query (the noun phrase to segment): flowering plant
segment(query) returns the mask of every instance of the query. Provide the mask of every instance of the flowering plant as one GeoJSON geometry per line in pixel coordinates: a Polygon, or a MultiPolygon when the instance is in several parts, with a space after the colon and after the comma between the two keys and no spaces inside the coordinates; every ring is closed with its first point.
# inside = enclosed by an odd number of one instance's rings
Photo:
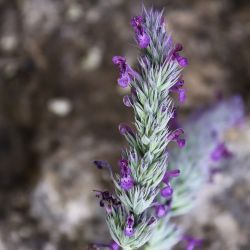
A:
{"type": "MultiPolygon", "coordinates": [[[[178,93],[179,101],[184,102],[186,96],[181,71],[188,63],[187,59],[181,55],[182,45],[174,43],[171,36],[166,30],[164,22],[163,12],[159,12],[143,8],[142,15],[132,18],[131,24],[135,32],[135,39],[141,51],[137,69],[132,69],[123,56],[113,56],[113,62],[119,69],[118,85],[123,88],[130,87],[131,93],[123,98],[124,105],[133,109],[135,118],[134,129],[126,124],[119,124],[119,131],[125,138],[129,145],[122,153],[119,162],[120,174],[114,174],[111,166],[106,160],[97,160],[93,162],[99,169],[106,168],[109,172],[115,188],[115,192],[111,193],[107,191],[95,191],[97,196],[100,200],[100,205],[106,209],[106,221],[113,241],[108,245],[96,243],[96,247],[105,247],[115,250],[120,248],[130,250],[143,247],[148,250],[170,249],[183,238],[188,244],[187,249],[191,250],[196,246],[201,246],[201,241],[183,235],[182,229],[170,222],[170,218],[187,212],[194,205],[193,201],[200,186],[211,176],[213,163],[218,161],[222,158],[232,156],[222,141],[222,133],[235,122],[235,117],[228,110],[228,103],[222,103],[217,107],[199,116],[184,125],[189,140],[185,148],[184,130],[182,128],[173,126],[176,115],[176,110],[171,96],[172,92],[178,93]],[[170,141],[176,142],[179,147],[184,149],[166,149],[170,141]],[[217,123],[204,130],[208,123],[213,120],[216,115],[217,123]],[[206,141],[206,147],[202,146],[206,141]]],[[[238,102],[238,107],[240,102],[237,98],[230,102],[238,102]]],[[[242,113],[238,112],[240,118],[242,113]]]]}
{"type": "Polygon", "coordinates": [[[166,31],[164,23],[163,13],[150,10],[143,9],[142,15],[132,18],[131,24],[135,32],[135,37],[141,52],[137,71],[131,68],[123,56],[113,56],[113,63],[118,66],[120,75],[117,82],[122,88],[131,87],[131,94],[124,97],[123,101],[126,106],[134,108],[136,130],[125,124],[120,124],[119,131],[128,140],[129,147],[122,152],[122,156],[119,162],[120,175],[114,175],[110,165],[105,161],[95,161],[96,167],[109,169],[115,188],[115,195],[108,192],[95,191],[100,200],[100,204],[105,208],[107,213],[106,220],[112,237],[115,243],[124,249],[136,249],[148,242],[157,223],[159,218],[165,215],[169,209],[173,190],[170,184],[171,179],[179,175],[179,170],[175,169],[170,171],[167,170],[168,153],[166,149],[170,141],[176,141],[181,148],[186,143],[181,137],[183,129],[170,130],[169,122],[174,117],[175,113],[173,102],[170,96],[170,92],[177,92],[182,103],[185,98],[181,70],[188,64],[187,59],[179,54],[183,47],[179,44],[174,44],[171,37],[166,31]]]}

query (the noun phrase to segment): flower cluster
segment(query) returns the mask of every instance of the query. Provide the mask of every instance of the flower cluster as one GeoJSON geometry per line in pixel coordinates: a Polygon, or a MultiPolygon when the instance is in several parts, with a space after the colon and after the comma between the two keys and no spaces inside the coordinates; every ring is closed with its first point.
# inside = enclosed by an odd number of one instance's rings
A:
{"type": "Polygon", "coordinates": [[[168,170],[168,156],[167,145],[172,141],[176,142],[180,148],[184,147],[183,129],[179,128],[172,131],[169,123],[175,116],[175,108],[170,94],[174,92],[178,93],[180,102],[184,102],[185,96],[184,83],[181,73],[182,69],[189,63],[180,53],[182,46],[173,42],[172,38],[166,30],[163,16],[163,12],[143,9],[142,15],[132,18],[131,23],[135,33],[135,39],[141,52],[137,70],[132,69],[123,56],[114,56],[112,61],[119,69],[118,85],[123,88],[130,87],[131,92],[123,98],[124,105],[132,108],[135,116],[135,129],[124,123],[119,125],[119,131],[125,138],[129,145],[122,153],[121,158],[118,163],[121,174],[113,174],[111,166],[106,161],[100,160],[94,162],[99,169],[104,168],[108,169],[115,186],[115,193],[96,191],[97,195],[100,199],[100,205],[106,209],[106,219],[110,233],[115,243],[125,249],[138,249],[150,240],[154,229],[162,217],[167,216],[172,206],[172,198],[174,190],[170,183],[181,174],[178,169],[168,170]]]}

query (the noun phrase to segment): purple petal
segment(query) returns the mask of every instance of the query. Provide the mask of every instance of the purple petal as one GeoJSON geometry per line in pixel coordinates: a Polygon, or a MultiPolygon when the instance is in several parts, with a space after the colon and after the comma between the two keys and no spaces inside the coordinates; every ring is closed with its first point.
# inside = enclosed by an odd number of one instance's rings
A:
{"type": "Polygon", "coordinates": [[[173,193],[173,189],[169,186],[171,185],[169,185],[165,187],[160,191],[161,196],[167,198],[171,197],[173,193]]]}
{"type": "Polygon", "coordinates": [[[112,58],[112,62],[116,65],[125,64],[126,62],[126,58],[121,56],[115,56],[112,58]]]}
{"type": "Polygon", "coordinates": [[[186,141],[185,139],[177,139],[176,141],[179,147],[180,148],[181,148],[185,147],[186,141]]]}
{"type": "Polygon", "coordinates": [[[120,246],[114,241],[113,240],[110,244],[96,243],[91,246],[96,248],[93,248],[93,250],[96,249],[96,250],[100,248],[100,247],[103,248],[107,248],[111,250],[119,250],[120,248],[120,246]]]}
{"type": "Polygon", "coordinates": [[[122,189],[126,190],[126,191],[130,189],[134,186],[134,182],[132,177],[130,176],[132,175],[128,175],[126,176],[122,176],[120,180],[120,185],[122,189]]]}
{"type": "Polygon", "coordinates": [[[202,241],[201,239],[197,239],[190,236],[186,236],[188,235],[184,236],[183,236],[182,240],[186,241],[187,245],[186,246],[186,250],[193,250],[197,247],[201,247],[202,245],[202,241]]]}
{"type": "Polygon", "coordinates": [[[137,28],[144,22],[144,18],[141,16],[136,16],[131,19],[131,23],[132,27],[137,28]]]}
{"type": "Polygon", "coordinates": [[[118,85],[123,88],[124,88],[128,87],[131,81],[131,77],[126,73],[123,73],[120,77],[119,79],[118,77],[118,85]]]}
{"type": "Polygon", "coordinates": [[[186,67],[188,64],[188,59],[184,57],[180,56],[178,56],[177,59],[178,64],[182,67],[186,67]]]}
{"type": "Polygon", "coordinates": [[[130,237],[134,235],[134,229],[131,227],[126,227],[124,231],[125,236],[130,237]]]}
{"type": "Polygon", "coordinates": [[[132,106],[132,99],[130,95],[127,95],[123,97],[123,102],[125,106],[130,107],[132,106]]]}
{"type": "Polygon", "coordinates": [[[179,128],[175,130],[169,135],[168,134],[168,139],[171,140],[177,140],[178,139],[180,135],[184,134],[184,130],[181,128],[179,128]]]}
{"type": "Polygon", "coordinates": [[[233,155],[232,154],[226,147],[224,143],[220,143],[220,145],[219,143],[211,154],[211,159],[214,161],[218,161],[224,158],[229,158],[233,155]]]}
{"type": "Polygon", "coordinates": [[[184,103],[186,99],[186,90],[184,89],[179,89],[178,94],[179,92],[179,99],[180,103],[184,103]]]}
{"type": "Polygon", "coordinates": [[[163,178],[163,182],[167,184],[168,184],[168,183],[170,179],[170,178],[177,177],[180,175],[180,170],[178,169],[174,169],[176,170],[172,170],[166,171],[166,172],[163,178]]]}
{"type": "Polygon", "coordinates": [[[133,236],[134,234],[134,228],[133,230],[134,222],[134,217],[131,213],[127,218],[125,228],[124,230],[124,234],[129,237],[133,236]]]}
{"type": "Polygon", "coordinates": [[[111,250],[119,250],[120,248],[120,246],[114,241],[110,243],[111,250]]]}
{"type": "Polygon", "coordinates": [[[133,131],[127,124],[121,123],[119,126],[119,130],[121,135],[124,135],[129,134],[133,136],[134,138],[135,136],[133,131]]]}
{"type": "Polygon", "coordinates": [[[178,52],[183,50],[183,48],[182,44],[178,43],[175,45],[174,52],[178,52]]]}
{"type": "Polygon", "coordinates": [[[128,161],[126,159],[123,159],[119,160],[119,165],[122,177],[123,176],[125,176],[130,174],[131,172],[131,171],[128,165],[128,161]]]}
{"type": "Polygon", "coordinates": [[[165,205],[160,204],[160,205],[155,206],[155,213],[157,217],[157,218],[161,218],[165,216],[166,215],[168,211],[165,205]]]}
{"type": "Polygon", "coordinates": [[[144,33],[140,35],[139,33],[137,36],[137,40],[140,48],[147,48],[150,43],[150,39],[148,35],[144,32],[142,32],[144,33]]]}

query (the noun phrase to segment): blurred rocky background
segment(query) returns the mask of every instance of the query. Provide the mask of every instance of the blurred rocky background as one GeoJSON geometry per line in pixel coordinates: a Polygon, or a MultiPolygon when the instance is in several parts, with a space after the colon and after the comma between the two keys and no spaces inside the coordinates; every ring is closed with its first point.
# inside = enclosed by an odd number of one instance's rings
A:
{"type": "MultiPolygon", "coordinates": [[[[99,208],[92,190],[110,187],[108,176],[92,167],[92,160],[105,158],[115,165],[124,142],[117,130],[117,125],[122,121],[132,121],[131,112],[122,105],[122,92],[116,85],[117,72],[111,62],[112,55],[126,55],[131,64],[136,63],[137,50],[134,45],[130,25],[130,17],[140,12],[141,1],[123,0],[0,0],[0,209],[0,250],[85,250],[89,242],[98,241],[107,241],[109,235],[105,224],[103,211],[99,208]]],[[[226,96],[239,94],[243,96],[247,112],[250,104],[250,0],[144,0],[145,5],[165,8],[168,26],[173,32],[175,40],[184,43],[185,53],[191,63],[185,74],[188,92],[188,100],[181,110],[186,114],[199,107],[213,102],[216,94],[221,93],[226,96]]],[[[207,185],[202,192],[198,207],[192,214],[182,219],[190,233],[205,239],[204,249],[250,250],[250,170],[250,125],[248,121],[242,131],[232,131],[228,136],[232,149],[237,155],[228,167],[228,172],[217,176],[214,185],[207,185]]]]}

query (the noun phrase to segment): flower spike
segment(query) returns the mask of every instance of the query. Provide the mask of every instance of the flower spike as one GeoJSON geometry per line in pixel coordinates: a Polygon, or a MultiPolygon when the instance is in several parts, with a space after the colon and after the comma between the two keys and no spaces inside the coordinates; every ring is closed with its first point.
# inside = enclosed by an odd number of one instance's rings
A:
{"type": "MultiPolygon", "coordinates": [[[[170,214],[172,198],[175,192],[170,179],[179,177],[180,170],[168,170],[168,145],[170,141],[174,141],[182,148],[185,144],[185,140],[181,138],[184,132],[181,128],[172,131],[170,122],[176,113],[171,93],[177,92],[182,103],[186,97],[181,72],[188,60],[180,55],[182,48],[179,44],[175,45],[171,36],[165,27],[163,13],[152,10],[143,9],[142,14],[131,19],[131,24],[134,30],[136,40],[141,52],[136,72],[131,68],[123,56],[114,56],[112,60],[119,70],[118,84],[123,88],[130,86],[132,92],[123,98],[123,103],[128,107],[132,107],[135,119],[133,129],[128,125],[123,123],[119,124],[119,132],[124,136],[128,143],[128,147],[124,149],[119,163],[120,173],[112,177],[115,188],[115,195],[99,193],[101,205],[105,207],[107,213],[106,219],[112,238],[121,248],[133,250],[141,247],[149,241],[158,223],[170,214]]],[[[104,162],[97,162],[97,166],[103,168],[104,162]]]]}

